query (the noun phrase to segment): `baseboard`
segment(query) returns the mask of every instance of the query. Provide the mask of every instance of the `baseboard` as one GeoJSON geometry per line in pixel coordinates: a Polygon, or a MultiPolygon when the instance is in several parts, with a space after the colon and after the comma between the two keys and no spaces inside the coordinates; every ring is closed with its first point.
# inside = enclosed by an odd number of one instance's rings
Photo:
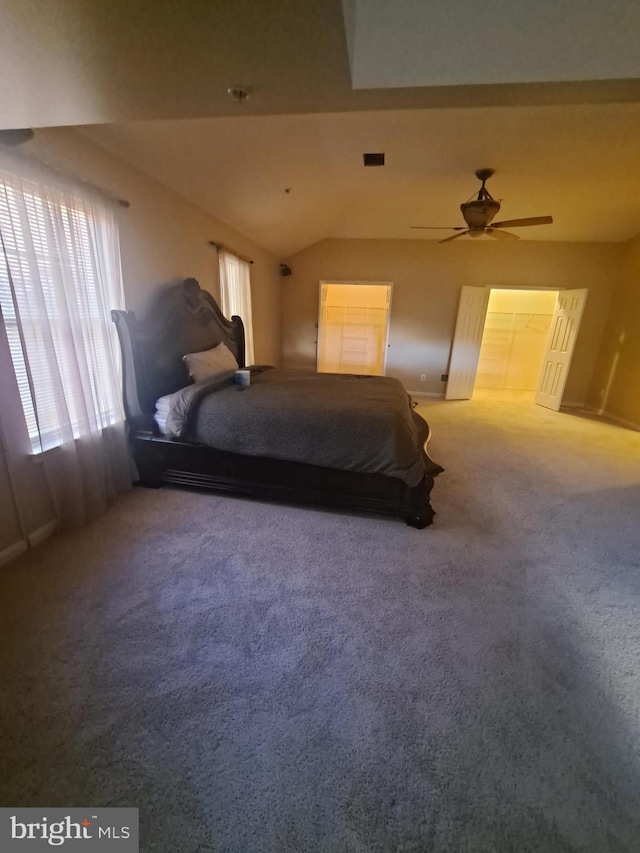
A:
{"type": "Polygon", "coordinates": [[[0,567],[21,555],[23,553],[29,549],[29,543],[25,538],[14,543],[0,552],[0,567]]]}
{"type": "Polygon", "coordinates": [[[28,536],[28,541],[29,547],[35,547],[54,533],[57,527],[57,521],[54,520],[40,527],[28,536]]]}
{"type": "Polygon", "coordinates": [[[605,412],[604,416],[615,422],[617,424],[626,428],[636,431],[640,431],[640,424],[609,414],[605,412]]]}
{"type": "Polygon", "coordinates": [[[42,526],[29,535],[26,539],[19,540],[0,552],[0,566],[2,566],[19,556],[29,549],[38,545],[54,533],[57,527],[57,521],[54,520],[42,526]]]}
{"type": "Polygon", "coordinates": [[[585,405],[585,410],[589,412],[602,417],[624,428],[636,431],[640,431],[640,424],[628,420],[611,414],[605,410],[589,405],[585,405]]]}
{"type": "Polygon", "coordinates": [[[561,408],[566,408],[583,409],[587,408],[587,404],[583,401],[584,402],[574,402],[570,401],[566,402],[563,400],[561,404],[561,408]]]}
{"type": "Polygon", "coordinates": [[[434,392],[414,391],[410,390],[406,393],[413,397],[438,398],[444,398],[444,392],[434,392]]]}

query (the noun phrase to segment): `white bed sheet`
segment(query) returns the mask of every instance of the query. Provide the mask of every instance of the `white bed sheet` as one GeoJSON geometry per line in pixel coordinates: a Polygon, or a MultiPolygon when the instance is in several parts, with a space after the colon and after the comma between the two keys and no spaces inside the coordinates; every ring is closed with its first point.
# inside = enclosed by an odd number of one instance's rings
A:
{"type": "Polygon", "coordinates": [[[169,394],[162,397],[156,401],[155,408],[154,419],[162,435],[166,435],[166,419],[169,412],[171,401],[173,394],[169,394]]]}

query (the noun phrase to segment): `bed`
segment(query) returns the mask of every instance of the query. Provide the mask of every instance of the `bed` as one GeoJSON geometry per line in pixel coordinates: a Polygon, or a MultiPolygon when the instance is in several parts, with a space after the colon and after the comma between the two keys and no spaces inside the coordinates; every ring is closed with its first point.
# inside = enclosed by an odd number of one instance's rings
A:
{"type": "Polygon", "coordinates": [[[187,353],[198,353],[225,344],[241,368],[245,367],[244,329],[239,316],[227,321],[211,295],[202,289],[194,278],[158,293],[144,320],[138,320],[132,311],[112,311],[122,352],[123,400],[131,447],[141,485],[156,487],[168,484],[203,488],[234,495],[399,517],[418,530],[432,523],[434,512],[429,502],[434,479],[443,469],[430,459],[426,449],[430,434],[429,426],[413,409],[410,399],[397,380],[282,370],[268,366],[250,366],[250,387],[237,386],[234,375],[191,383],[182,357],[187,353]],[[393,461],[383,456],[381,447],[396,447],[393,461]],[[314,432],[314,422],[332,441],[320,441],[314,432]],[[349,410],[344,409],[346,399],[352,402],[349,410]]]}

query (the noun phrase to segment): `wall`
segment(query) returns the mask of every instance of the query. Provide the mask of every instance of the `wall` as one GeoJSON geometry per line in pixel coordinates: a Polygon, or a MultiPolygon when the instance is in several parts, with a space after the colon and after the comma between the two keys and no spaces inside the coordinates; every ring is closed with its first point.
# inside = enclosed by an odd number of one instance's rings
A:
{"type": "MultiPolygon", "coordinates": [[[[120,238],[126,306],[140,313],[153,293],[160,288],[191,276],[197,278],[202,286],[218,298],[217,254],[207,241],[217,240],[252,258],[252,290],[256,361],[264,363],[280,363],[281,318],[279,260],[222,222],[141,173],[98,146],[79,132],[68,128],[37,130],[35,139],[25,147],[25,152],[106,190],[115,196],[130,201],[130,207],[120,211],[120,238]]],[[[28,460],[19,460],[19,475],[30,497],[25,525],[27,535],[52,522],[53,510],[42,468],[28,460]]],[[[0,442],[0,553],[22,537],[11,501],[5,455],[0,442]]]]}
{"type": "Polygon", "coordinates": [[[0,451],[0,554],[21,538],[19,523],[16,508],[13,501],[8,469],[2,451],[0,451]]]}
{"type": "Polygon", "coordinates": [[[640,428],[640,234],[624,246],[622,257],[622,275],[612,300],[601,350],[599,354],[589,397],[589,404],[627,424],[640,428]]]}
{"type": "Polygon", "coordinates": [[[447,245],[417,240],[330,240],[321,241],[287,259],[293,275],[283,280],[283,363],[287,366],[314,369],[316,357],[316,325],[318,313],[318,284],[319,280],[344,281],[390,281],[394,283],[387,375],[398,377],[411,392],[442,393],[444,388],[439,375],[446,373],[461,285],[566,288],[589,288],[589,296],[564,398],[572,402],[585,402],[602,335],[611,293],[619,278],[621,246],[617,244],[598,244],[527,242],[511,243],[486,240],[460,241],[447,245]],[[423,372],[427,380],[419,382],[423,372]]]}
{"type": "Polygon", "coordinates": [[[224,223],[138,171],[75,130],[67,128],[50,128],[37,131],[36,137],[28,146],[29,152],[108,191],[115,196],[129,201],[131,206],[120,211],[120,237],[126,303],[129,310],[140,311],[159,287],[193,276],[218,299],[217,255],[207,241],[216,240],[255,260],[251,270],[256,361],[264,363],[279,363],[281,332],[279,259],[224,223]]]}

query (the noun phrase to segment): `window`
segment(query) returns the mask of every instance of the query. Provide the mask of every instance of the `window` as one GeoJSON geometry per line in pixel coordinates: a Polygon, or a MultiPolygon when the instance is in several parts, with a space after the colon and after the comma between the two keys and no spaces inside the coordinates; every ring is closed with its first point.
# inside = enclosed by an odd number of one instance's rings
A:
{"type": "Polygon", "coordinates": [[[245,333],[245,365],[252,365],[254,361],[253,329],[252,318],[250,274],[250,264],[243,259],[225,250],[219,250],[219,270],[222,310],[224,315],[229,319],[234,315],[240,316],[243,322],[245,333]]]}
{"type": "Polygon", "coordinates": [[[101,430],[123,419],[118,378],[118,356],[109,310],[123,307],[117,227],[108,203],[86,191],[62,186],[57,176],[40,173],[35,178],[1,168],[0,179],[0,303],[32,452],[37,453],[101,430]]]}

